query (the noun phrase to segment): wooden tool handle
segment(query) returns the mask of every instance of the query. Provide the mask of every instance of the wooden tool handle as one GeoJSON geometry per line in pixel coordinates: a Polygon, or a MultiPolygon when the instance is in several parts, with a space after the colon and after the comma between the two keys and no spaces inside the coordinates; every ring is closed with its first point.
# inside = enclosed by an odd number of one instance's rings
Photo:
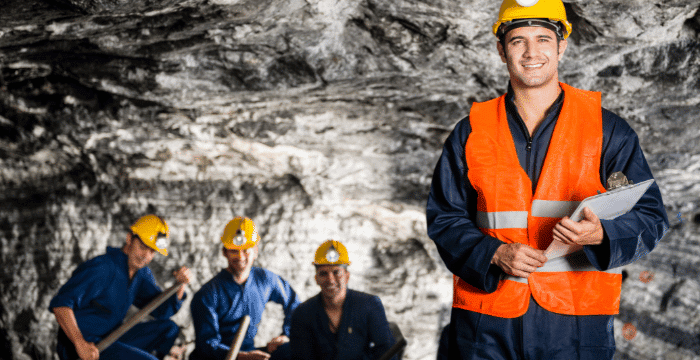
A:
{"type": "Polygon", "coordinates": [[[250,322],[250,315],[244,315],[241,321],[240,325],[233,342],[229,351],[224,360],[232,360],[236,359],[243,341],[248,329],[250,322]]]}
{"type": "Polygon", "coordinates": [[[394,356],[402,349],[407,345],[407,342],[403,336],[399,336],[399,338],[397,342],[378,359],[381,360],[388,360],[392,358],[394,356]]]}
{"type": "Polygon", "coordinates": [[[147,315],[151,313],[155,309],[176,293],[181,285],[180,283],[177,283],[166,290],[139,311],[106,337],[97,344],[97,348],[101,352],[116,341],[126,332],[134,326],[147,315]]]}

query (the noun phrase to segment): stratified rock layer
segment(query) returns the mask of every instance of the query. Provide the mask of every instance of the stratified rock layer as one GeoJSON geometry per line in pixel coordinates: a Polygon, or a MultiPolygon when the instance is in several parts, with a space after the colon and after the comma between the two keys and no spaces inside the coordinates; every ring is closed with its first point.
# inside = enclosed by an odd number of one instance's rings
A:
{"type": "MultiPolygon", "coordinates": [[[[185,264],[195,275],[190,294],[225,266],[218,240],[225,225],[236,214],[254,218],[264,242],[258,264],[286,277],[304,300],[317,292],[311,262],[315,248],[326,239],[342,240],[351,252],[351,287],[381,296],[390,321],[396,322],[409,341],[405,359],[434,359],[439,331],[449,318],[452,280],[426,234],[424,208],[433,168],[444,140],[456,122],[467,114],[471,103],[501,95],[509,77],[498,56],[490,29],[501,3],[487,0],[361,0],[188,0],[4,0],[0,7],[0,318],[0,349],[3,359],[53,359],[57,325],[46,305],[78,264],[124,242],[126,227],[142,214],[154,212],[165,216],[171,227],[170,255],[156,258],[150,266],[163,286],[173,283],[171,270],[185,264]]],[[[576,87],[602,91],[604,106],[626,118],[637,133],[662,191],[672,227],[656,251],[627,268],[620,315],[616,318],[617,359],[692,359],[700,356],[700,287],[697,280],[700,177],[700,91],[699,0],[648,1],[580,0],[565,2],[574,31],[560,70],[562,80],[576,87]],[[633,326],[637,335],[629,340],[621,335],[633,326]]],[[[261,345],[279,332],[281,311],[272,305],[256,341],[261,345]]],[[[194,337],[187,305],[174,319],[184,328],[180,342],[191,347],[194,337]]]]}

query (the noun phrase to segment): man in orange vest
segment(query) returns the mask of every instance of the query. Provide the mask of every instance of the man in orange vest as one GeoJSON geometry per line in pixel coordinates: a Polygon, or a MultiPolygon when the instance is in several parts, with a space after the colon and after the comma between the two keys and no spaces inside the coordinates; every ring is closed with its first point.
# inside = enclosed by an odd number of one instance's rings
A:
{"type": "Polygon", "coordinates": [[[558,63],[563,57],[571,30],[562,0],[504,0],[493,30],[498,39],[497,49],[511,76],[507,94],[486,102],[473,104],[469,117],[460,121],[447,139],[434,173],[427,208],[428,232],[447,266],[454,273],[454,298],[448,339],[450,359],[612,359],[614,354],[613,317],[619,310],[622,266],[639,259],[654,248],[669,227],[658,185],[652,185],[630,212],[611,220],[600,220],[590,209],[586,209],[582,221],[574,222],[566,216],[585,198],[605,191],[604,183],[610,174],[621,171],[636,184],[653,178],[635,133],[622,118],[601,107],[601,93],[576,89],[558,81],[558,63]],[[545,250],[554,240],[583,248],[567,256],[547,258],[545,250]]]}

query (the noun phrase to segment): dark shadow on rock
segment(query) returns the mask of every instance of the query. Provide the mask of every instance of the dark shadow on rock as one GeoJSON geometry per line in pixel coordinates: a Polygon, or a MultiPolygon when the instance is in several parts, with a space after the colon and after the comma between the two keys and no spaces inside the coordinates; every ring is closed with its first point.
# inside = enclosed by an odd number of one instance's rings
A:
{"type": "Polygon", "coordinates": [[[564,3],[567,17],[567,19],[572,25],[572,31],[570,38],[576,45],[580,45],[588,43],[594,43],[597,38],[601,36],[602,32],[595,26],[586,19],[580,15],[583,11],[579,5],[570,3],[564,3]]]}
{"type": "Polygon", "coordinates": [[[620,308],[620,312],[617,318],[624,323],[630,323],[634,325],[638,331],[642,332],[646,335],[674,345],[680,348],[686,349],[691,351],[700,356],[700,336],[696,333],[692,331],[688,331],[674,326],[670,323],[663,323],[656,320],[647,311],[637,311],[627,308],[620,308]]]}
{"type": "MultiPolygon", "coordinates": [[[[0,354],[3,354],[3,359],[10,360],[14,360],[14,357],[12,349],[12,342],[9,336],[9,334],[5,326],[0,326],[0,354]]],[[[4,307],[0,303],[0,315],[5,313],[4,307]]]]}

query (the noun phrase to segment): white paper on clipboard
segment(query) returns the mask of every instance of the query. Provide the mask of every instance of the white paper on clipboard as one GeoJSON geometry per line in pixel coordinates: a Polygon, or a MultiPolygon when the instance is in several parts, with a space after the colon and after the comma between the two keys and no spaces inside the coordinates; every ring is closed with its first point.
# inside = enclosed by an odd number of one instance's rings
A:
{"type": "MultiPolygon", "coordinates": [[[[625,186],[600,194],[595,195],[584,199],[570,216],[573,221],[580,221],[583,217],[583,208],[587,207],[593,211],[599,219],[609,220],[613,219],[630,211],[655,180],[651,179],[633,185],[625,186]]],[[[549,259],[567,255],[583,248],[579,245],[566,245],[555,239],[545,251],[545,255],[549,259]]]]}

